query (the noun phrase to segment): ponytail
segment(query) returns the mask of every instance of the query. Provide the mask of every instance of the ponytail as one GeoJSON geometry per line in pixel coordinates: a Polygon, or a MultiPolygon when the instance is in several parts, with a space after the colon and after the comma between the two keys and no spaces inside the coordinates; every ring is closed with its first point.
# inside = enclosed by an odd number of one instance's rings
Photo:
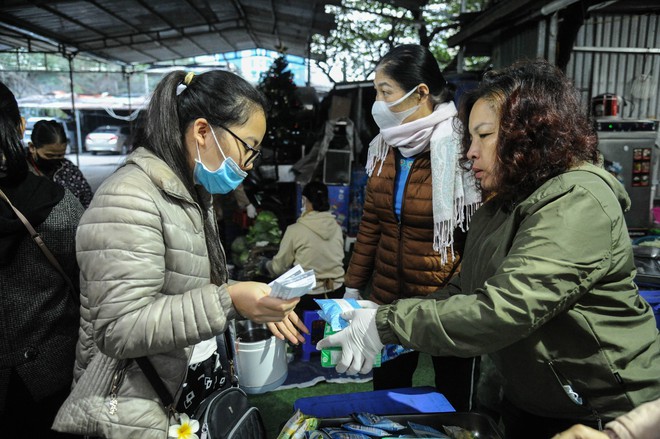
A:
{"type": "Polygon", "coordinates": [[[152,94],[146,113],[145,118],[137,136],[143,142],[142,146],[149,150],[168,164],[185,185],[193,199],[197,200],[192,174],[189,168],[188,155],[179,121],[177,95],[177,88],[185,78],[185,71],[174,71],[165,76],[159,83],[152,94]]]}

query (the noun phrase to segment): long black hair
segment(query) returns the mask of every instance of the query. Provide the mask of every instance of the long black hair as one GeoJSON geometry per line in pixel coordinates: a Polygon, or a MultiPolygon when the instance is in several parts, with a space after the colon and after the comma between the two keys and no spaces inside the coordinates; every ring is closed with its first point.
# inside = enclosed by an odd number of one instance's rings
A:
{"type": "Polygon", "coordinates": [[[9,185],[16,184],[22,181],[27,176],[28,168],[24,148],[21,141],[21,129],[22,121],[17,102],[14,95],[4,83],[0,82],[0,181],[9,185]]]}
{"type": "MultiPolygon", "coordinates": [[[[213,70],[195,76],[184,85],[185,71],[175,71],[168,74],[160,81],[153,93],[137,137],[140,141],[139,145],[149,150],[169,165],[185,186],[193,199],[201,205],[194,183],[184,136],[189,125],[199,118],[206,118],[211,125],[231,126],[245,124],[253,113],[260,111],[265,114],[266,100],[258,90],[242,78],[230,72],[219,70],[213,70]],[[178,87],[185,87],[181,92],[177,93],[178,87]]],[[[205,218],[205,232],[211,267],[211,281],[216,284],[224,282],[220,241],[213,218],[205,218]]]]}
{"type": "Polygon", "coordinates": [[[437,61],[428,48],[417,44],[406,44],[395,47],[379,60],[376,69],[380,70],[399,84],[404,91],[408,92],[422,83],[428,86],[431,99],[434,104],[447,102],[453,99],[453,94],[447,86],[447,82],[441,72],[437,61]]]}

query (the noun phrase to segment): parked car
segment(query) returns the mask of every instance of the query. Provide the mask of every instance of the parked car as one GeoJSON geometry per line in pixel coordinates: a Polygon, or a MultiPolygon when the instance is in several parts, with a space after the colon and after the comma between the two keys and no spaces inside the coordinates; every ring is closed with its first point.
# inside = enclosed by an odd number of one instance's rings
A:
{"type": "Polygon", "coordinates": [[[86,136],[85,143],[85,150],[94,154],[101,152],[111,152],[123,154],[127,154],[131,150],[132,144],[132,138],[129,126],[104,125],[96,128],[86,136]]]}
{"type": "Polygon", "coordinates": [[[75,124],[73,122],[63,119],[55,117],[36,116],[27,118],[26,125],[23,137],[23,142],[26,147],[31,140],[32,131],[37,121],[44,120],[54,120],[60,123],[64,126],[68,141],[66,153],[70,153],[75,150],[76,140],[75,124]]]}

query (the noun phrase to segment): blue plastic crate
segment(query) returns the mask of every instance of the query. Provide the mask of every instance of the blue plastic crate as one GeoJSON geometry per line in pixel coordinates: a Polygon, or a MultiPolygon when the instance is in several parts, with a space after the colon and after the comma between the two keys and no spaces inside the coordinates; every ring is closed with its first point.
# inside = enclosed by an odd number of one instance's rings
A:
{"type": "Polygon", "coordinates": [[[431,386],[417,387],[339,394],[301,398],[294,402],[294,410],[300,409],[303,414],[321,418],[332,418],[348,416],[352,413],[359,412],[367,412],[380,415],[447,412],[455,412],[454,408],[444,396],[431,386]]]}

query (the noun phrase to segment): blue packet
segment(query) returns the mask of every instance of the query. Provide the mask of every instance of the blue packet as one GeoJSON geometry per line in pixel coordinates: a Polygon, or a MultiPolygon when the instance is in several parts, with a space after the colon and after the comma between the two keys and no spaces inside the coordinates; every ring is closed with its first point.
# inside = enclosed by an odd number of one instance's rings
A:
{"type": "Polygon", "coordinates": [[[414,351],[412,350],[414,349],[406,348],[405,349],[402,345],[390,344],[385,345],[381,354],[381,363],[388,361],[397,357],[403,354],[414,351]]]}
{"type": "Polygon", "coordinates": [[[394,432],[405,429],[405,426],[402,425],[385,417],[365,412],[359,412],[352,415],[355,420],[363,425],[378,428],[390,432],[394,432]]]}
{"type": "Polygon", "coordinates": [[[416,436],[420,438],[448,439],[453,439],[446,434],[439,431],[429,426],[408,421],[408,425],[416,436]]]}
{"type": "Polygon", "coordinates": [[[321,310],[317,311],[318,315],[330,325],[333,331],[339,331],[348,326],[348,322],[340,317],[341,313],[353,309],[359,309],[361,308],[356,299],[313,299],[320,306],[321,310]]]}
{"type": "Polygon", "coordinates": [[[389,433],[383,429],[378,428],[364,425],[357,423],[346,423],[342,424],[342,428],[349,431],[357,433],[364,434],[370,436],[380,437],[384,437],[389,435],[389,433]]]}

